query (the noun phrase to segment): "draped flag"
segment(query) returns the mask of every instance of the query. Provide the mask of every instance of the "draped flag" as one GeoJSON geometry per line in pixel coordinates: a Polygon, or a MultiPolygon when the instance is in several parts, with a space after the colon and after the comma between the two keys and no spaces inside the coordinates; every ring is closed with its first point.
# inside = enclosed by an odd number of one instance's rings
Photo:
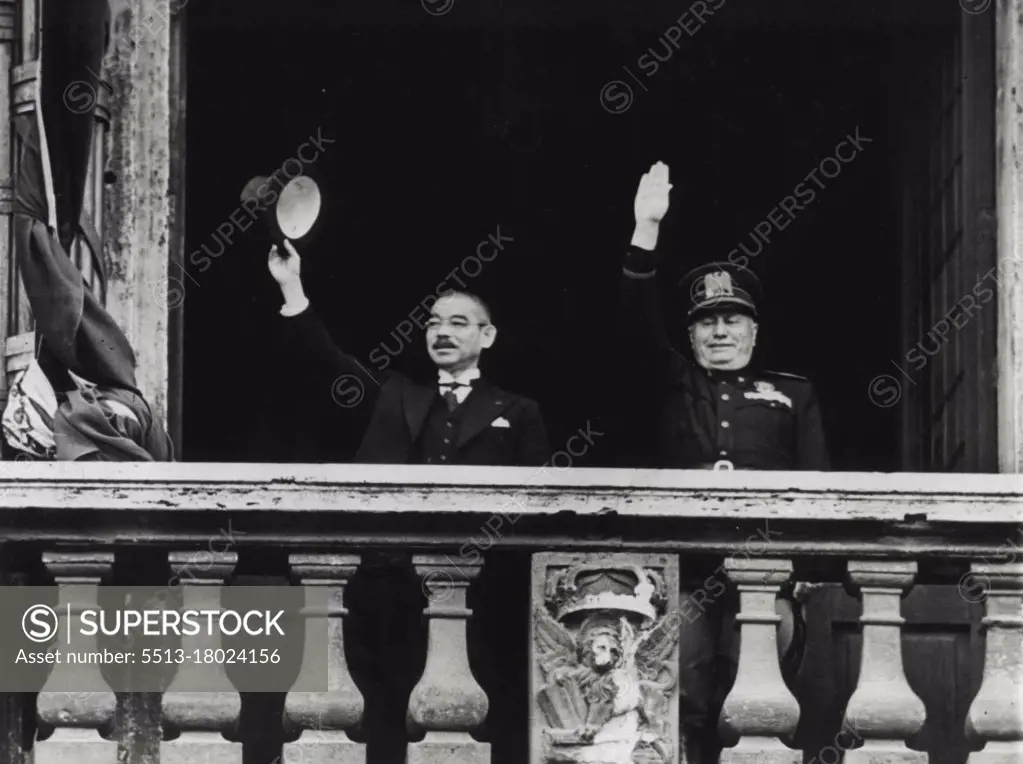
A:
{"type": "Polygon", "coordinates": [[[81,98],[103,86],[96,80],[107,44],[110,20],[109,0],[46,0],[43,16],[42,50],[35,110],[17,116],[15,122],[20,144],[20,158],[14,191],[15,251],[20,272],[35,320],[39,365],[54,389],[58,405],[52,422],[58,460],[172,461],[173,447],[162,425],[137,387],[135,355],[126,337],[88,287],[68,254],[76,238],[83,237],[97,246],[90,224],[83,225],[84,192],[93,142],[95,98],[81,98]]]}

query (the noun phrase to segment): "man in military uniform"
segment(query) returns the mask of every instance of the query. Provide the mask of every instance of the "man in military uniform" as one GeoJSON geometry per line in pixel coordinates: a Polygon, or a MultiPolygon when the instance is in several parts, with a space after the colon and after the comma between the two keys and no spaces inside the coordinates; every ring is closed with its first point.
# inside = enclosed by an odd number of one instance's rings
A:
{"type": "MultiPolygon", "coordinates": [[[[711,263],[691,270],[681,281],[681,313],[685,317],[691,356],[673,348],[661,312],[656,278],[659,255],[656,250],[660,224],[669,207],[669,169],[658,162],[642,177],[635,201],[636,228],[623,267],[620,328],[637,366],[629,376],[642,386],[636,391],[623,390],[625,398],[654,417],[645,438],[653,441],[655,467],[682,469],[748,469],[827,470],[828,462],[822,420],[813,386],[804,377],[764,370],[754,358],[762,296],[759,280],[749,269],[728,263],[711,263]]],[[[725,694],[736,678],[738,643],[734,622],[736,607],[734,592],[710,602],[703,617],[683,620],[682,653],[683,724],[690,763],[717,762],[720,746],[714,729],[725,694]]],[[[778,643],[783,669],[789,675],[798,668],[803,644],[803,627],[797,599],[789,590],[776,603],[781,620],[778,643]]],[[[693,577],[702,581],[706,570],[696,570],[693,577]]]]}
{"type": "Polygon", "coordinates": [[[636,199],[636,228],[624,265],[622,324],[630,342],[645,365],[644,371],[662,410],[658,412],[658,468],[828,470],[828,460],[820,412],[812,384],[803,377],[762,369],[753,359],[758,329],[758,307],[762,302],[760,282],[750,270],[730,263],[711,263],[691,270],[680,283],[693,359],[672,348],[660,312],[655,278],[659,258],[656,248],[660,222],[668,207],[668,167],[658,162],[643,176],[636,199]]]}

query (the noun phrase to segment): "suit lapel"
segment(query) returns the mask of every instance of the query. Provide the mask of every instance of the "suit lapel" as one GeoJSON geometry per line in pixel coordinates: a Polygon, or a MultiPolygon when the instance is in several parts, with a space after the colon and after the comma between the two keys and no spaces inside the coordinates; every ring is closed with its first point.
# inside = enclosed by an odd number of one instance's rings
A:
{"type": "Polygon", "coordinates": [[[406,419],[411,435],[412,443],[418,438],[428,414],[434,396],[440,396],[437,388],[424,386],[412,383],[405,386],[403,392],[403,406],[406,419]]]}
{"type": "Polygon", "coordinates": [[[461,447],[491,424],[501,413],[508,404],[508,397],[503,391],[489,384],[482,378],[474,384],[472,392],[460,407],[461,422],[456,445],[461,447]]]}

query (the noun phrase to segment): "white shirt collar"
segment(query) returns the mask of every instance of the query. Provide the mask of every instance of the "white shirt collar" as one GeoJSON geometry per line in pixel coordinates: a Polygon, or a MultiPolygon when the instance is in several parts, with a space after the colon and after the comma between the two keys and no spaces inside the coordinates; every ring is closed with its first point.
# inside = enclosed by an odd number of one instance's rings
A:
{"type": "Polygon", "coordinates": [[[481,377],[481,373],[478,367],[472,367],[454,375],[446,370],[438,370],[438,385],[450,384],[454,382],[465,384],[471,384],[471,382],[481,377]]]}

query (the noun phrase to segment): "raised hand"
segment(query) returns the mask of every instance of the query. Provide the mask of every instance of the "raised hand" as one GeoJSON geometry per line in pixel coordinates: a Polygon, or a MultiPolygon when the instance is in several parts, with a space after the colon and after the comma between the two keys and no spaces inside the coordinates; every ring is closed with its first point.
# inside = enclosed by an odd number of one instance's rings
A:
{"type": "Polygon", "coordinates": [[[301,259],[297,251],[289,240],[285,240],[284,246],[288,254],[287,258],[281,255],[276,245],[272,246],[269,253],[268,264],[269,271],[275,280],[283,287],[300,281],[301,259]]]}
{"type": "Polygon", "coordinates": [[[648,225],[658,225],[667,213],[669,206],[669,193],[672,187],[669,181],[669,167],[662,162],[657,162],[641,177],[634,203],[635,218],[637,226],[648,225]]]}
{"type": "Polygon", "coordinates": [[[653,251],[656,247],[660,223],[669,209],[669,193],[672,187],[669,181],[669,167],[662,162],[656,162],[641,178],[634,203],[636,225],[631,244],[641,249],[653,251]]]}

